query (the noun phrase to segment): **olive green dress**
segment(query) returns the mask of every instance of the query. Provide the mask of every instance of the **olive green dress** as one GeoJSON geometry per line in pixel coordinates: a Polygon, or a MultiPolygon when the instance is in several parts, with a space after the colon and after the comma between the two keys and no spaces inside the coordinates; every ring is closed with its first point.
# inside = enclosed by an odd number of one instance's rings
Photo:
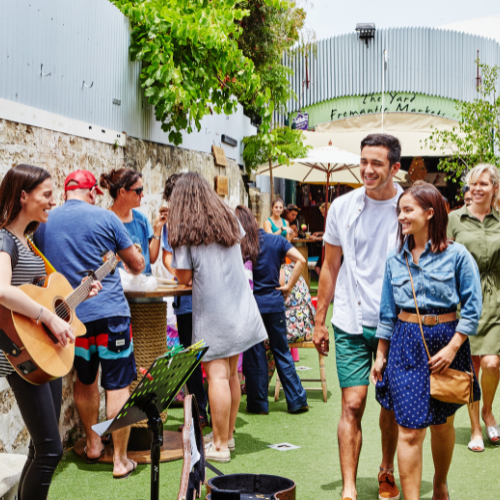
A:
{"type": "Polygon", "coordinates": [[[477,336],[469,336],[472,355],[500,355],[500,213],[493,208],[490,214],[486,216],[482,222],[470,213],[465,205],[464,207],[449,214],[448,237],[464,245],[473,256],[478,266],[481,278],[483,302],[483,307],[478,329],[477,336]]]}

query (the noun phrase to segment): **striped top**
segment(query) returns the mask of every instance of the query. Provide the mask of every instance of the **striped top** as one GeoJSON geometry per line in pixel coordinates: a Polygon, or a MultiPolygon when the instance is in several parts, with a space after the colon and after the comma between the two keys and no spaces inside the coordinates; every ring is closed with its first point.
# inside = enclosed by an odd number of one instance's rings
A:
{"type": "MultiPolygon", "coordinates": [[[[36,279],[47,275],[45,265],[42,259],[34,254],[32,250],[23,245],[13,234],[4,229],[0,229],[0,232],[8,232],[13,238],[17,246],[19,254],[17,264],[12,272],[12,276],[11,285],[18,286],[25,284],[31,284],[36,279]]],[[[14,370],[2,351],[0,351],[0,377],[4,377],[14,372],[14,370]]]]}

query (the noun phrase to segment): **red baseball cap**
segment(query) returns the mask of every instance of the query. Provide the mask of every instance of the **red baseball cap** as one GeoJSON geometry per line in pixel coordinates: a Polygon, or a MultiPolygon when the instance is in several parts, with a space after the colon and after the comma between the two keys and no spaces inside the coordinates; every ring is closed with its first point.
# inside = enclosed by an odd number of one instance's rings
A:
{"type": "Polygon", "coordinates": [[[104,194],[102,190],[98,186],[97,181],[95,177],[90,171],[84,170],[78,170],[71,173],[66,177],[65,182],[65,191],[80,189],[90,189],[94,187],[96,188],[96,193],[100,195],[104,194]],[[75,182],[75,184],[68,186],[69,182],[75,182]]]}

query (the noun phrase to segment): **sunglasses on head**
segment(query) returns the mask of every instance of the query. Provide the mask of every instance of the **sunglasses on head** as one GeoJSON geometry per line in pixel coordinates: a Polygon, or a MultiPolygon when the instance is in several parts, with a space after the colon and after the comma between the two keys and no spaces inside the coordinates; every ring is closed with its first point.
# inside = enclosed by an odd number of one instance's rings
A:
{"type": "Polygon", "coordinates": [[[127,191],[134,191],[139,197],[143,192],[144,187],[138,187],[140,188],[131,189],[133,188],[128,188],[127,191]]]}

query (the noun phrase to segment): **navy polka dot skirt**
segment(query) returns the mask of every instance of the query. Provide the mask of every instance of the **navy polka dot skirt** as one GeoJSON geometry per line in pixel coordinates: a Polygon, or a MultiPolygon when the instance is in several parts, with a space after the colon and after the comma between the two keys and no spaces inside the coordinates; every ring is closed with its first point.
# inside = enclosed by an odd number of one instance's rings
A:
{"type": "MultiPolygon", "coordinates": [[[[453,415],[463,405],[445,403],[430,397],[430,372],[427,364],[428,358],[421,336],[419,324],[397,321],[391,340],[388,363],[382,381],[377,383],[376,390],[376,398],[385,409],[394,411],[397,423],[403,427],[417,429],[425,428],[431,425],[437,425],[444,424],[449,416],[453,415]]],[[[432,357],[448,344],[456,332],[457,320],[432,327],[423,326],[425,339],[432,357]]],[[[456,370],[470,372],[471,366],[471,356],[469,340],[465,340],[450,367],[456,370]]],[[[475,401],[479,400],[481,395],[476,375],[474,374],[473,392],[475,401]]],[[[434,312],[427,311],[426,314],[443,314],[451,311],[438,310],[434,312]]]]}

